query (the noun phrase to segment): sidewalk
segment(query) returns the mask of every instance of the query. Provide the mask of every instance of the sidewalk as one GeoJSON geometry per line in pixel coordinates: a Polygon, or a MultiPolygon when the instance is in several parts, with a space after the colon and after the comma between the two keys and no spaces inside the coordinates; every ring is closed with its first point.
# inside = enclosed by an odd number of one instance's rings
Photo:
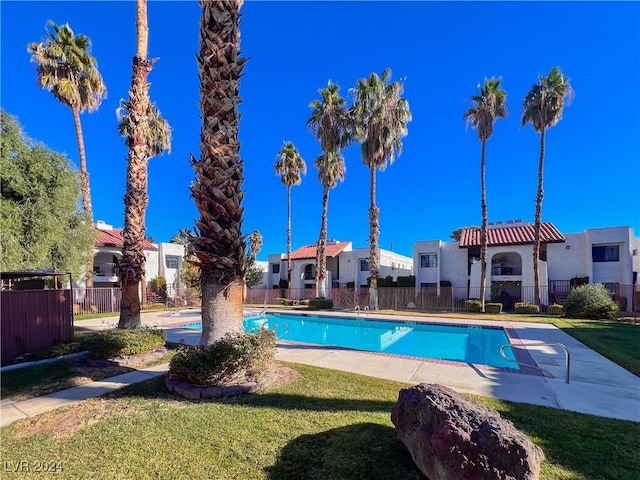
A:
{"type": "Polygon", "coordinates": [[[166,363],[122,374],[102,380],[89,383],[83,385],[18,402],[14,402],[9,399],[3,399],[0,403],[0,428],[9,425],[15,421],[35,416],[39,414],[113,392],[126,386],[163,375],[168,371],[168,363],[166,363]]]}

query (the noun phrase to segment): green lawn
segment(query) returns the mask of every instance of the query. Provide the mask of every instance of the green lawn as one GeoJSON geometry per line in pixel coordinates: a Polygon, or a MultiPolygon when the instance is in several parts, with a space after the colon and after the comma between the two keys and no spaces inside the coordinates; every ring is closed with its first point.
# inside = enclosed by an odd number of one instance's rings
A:
{"type": "MultiPolygon", "coordinates": [[[[397,439],[389,416],[403,384],[331,370],[299,365],[289,365],[301,374],[298,379],[264,393],[211,402],[193,402],[175,397],[167,392],[161,378],[134,385],[116,393],[52,412],[2,428],[0,453],[4,462],[23,460],[29,464],[41,460],[60,462],[63,470],[59,478],[160,479],[238,479],[319,480],[348,479],[385,480],[422,478],[405,448],[397,439]]],[[[547,460],[543,463],[542,479],[636,480],[640,471],[640,424],[483,398],[479,399],[510,419],[544,450],[547,460]]],[[[5,471],[3,478],[34,478],[33,472],[12,473],[5,471]]]]}
{"type": "Polygon", "coordinates": [[[640,326],[627,323],[595,320],[559,319],[555,319],[552,323],[567,333],[607,358],[608,358],[637,376],[640,376],[640,326]]]}

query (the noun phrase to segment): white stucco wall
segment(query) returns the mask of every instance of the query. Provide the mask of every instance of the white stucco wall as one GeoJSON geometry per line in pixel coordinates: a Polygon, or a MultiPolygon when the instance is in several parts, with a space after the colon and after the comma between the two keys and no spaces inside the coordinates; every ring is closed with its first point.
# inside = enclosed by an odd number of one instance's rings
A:
{"type": "Polygon", "coordinates": [[[180,280],[180,274],[184,260],[184,246],[177,243],[158,243],[158,276],[163,276],[166,280],[168,289],[175,288],[179,288],[183,286],[182,282],[180,280]],[[171,268],[167,266],[166,258],[170,256],[177,258],[178,263],[177,268],[171,268]]]}
{"type": "Polygon", "coordinates": [[[284,255],[280,254],[269,254],[268,259],[267,282],[267,288],[271,289],[274,288],[278,288],[280,279],[287,279],[287,265],[286,261],[283,261],[284,255]],[[278,273],[272,273],[272,265],[280,265],[278,273]]]}
{"type": "Polygon", "coordinates": [[[144,250],[145,258],[145,280],[148,287],[150,280],[159,276],[158,253],[157,251],[144,250]]]}

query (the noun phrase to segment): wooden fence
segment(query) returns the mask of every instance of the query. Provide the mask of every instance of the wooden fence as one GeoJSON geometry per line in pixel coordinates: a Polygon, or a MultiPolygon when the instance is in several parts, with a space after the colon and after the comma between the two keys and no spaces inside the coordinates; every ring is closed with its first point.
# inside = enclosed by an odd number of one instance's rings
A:
{"type": "Polygon", "coordinates": [[[3,365],[14,360],[18,356],[28,353],[36,353],[62,341],[69,341],[73,339],[74,333],[72,311],[71,290],[30,290],[26,291],[3,291],[1,295],[1,305],[0,312],[2,320],[0,324],[1,354],[1,361],[3,365]]]}

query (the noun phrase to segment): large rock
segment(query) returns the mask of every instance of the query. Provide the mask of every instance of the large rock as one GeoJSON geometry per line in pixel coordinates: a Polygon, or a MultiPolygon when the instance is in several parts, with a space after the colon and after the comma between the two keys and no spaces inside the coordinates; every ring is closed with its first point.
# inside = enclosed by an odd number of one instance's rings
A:
{"type": "Polygon", "coordinates": [[[535,480],[539,478],[540,466],[544,458],[544,453],[510,422],[504,419],[495,411],[463,396],[444,386],[433,384],[420,384],[400,391],[398,401],[392,410],[391,417],[399,439],[409,450],[418,468],[431,480],[535,480]]]}

